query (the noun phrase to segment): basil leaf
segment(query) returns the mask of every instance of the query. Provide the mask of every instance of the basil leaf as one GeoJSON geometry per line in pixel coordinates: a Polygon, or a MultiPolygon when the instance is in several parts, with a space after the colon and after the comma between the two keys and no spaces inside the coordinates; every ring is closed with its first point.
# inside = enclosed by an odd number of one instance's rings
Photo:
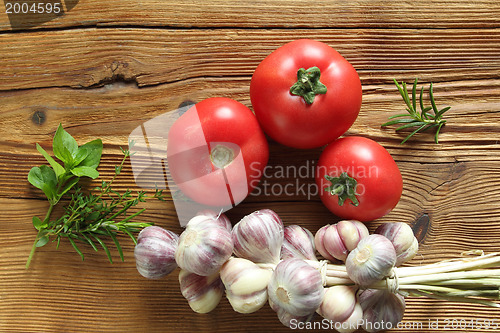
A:
{"type": "Polygon", "coordinates": [[[77,149],[77,152],[75,156],[74,157],[73,166],[78,166],[82,161],[86,159],[89,153],[89,150],[82,146],[77,149]]]}
{"type": "Polygon", "coordinates": [[[50,156],[37,142],[36,146],[37,150],[42,154],[52,167],[53,168],[55,172],[57,177],[59,178],[60,175],[64,174],[65,170],[64,167],[63,167],[50,156]]]}
{"type": "Polygon", "coordinates": [[[42,222],[40,218],[36,216],[35,215],[32,219],[32,221],[33,225],[36,230],[40,230],[41,226],[42,226],[42,222]]]}
{"type": "Polygon", "coordinates": [[[73,178],[67,183],[59,194],[59,197],[61,197],[73,187],[77,184],[80,179],[78,178],[73,178]]]}
{"type": "Polygon", "coordinates": [[[45,245],[49,242],[49,236],[47,235],[45,235],[40,238],[39,239],[36,244],[36,247],[43,247],[45,245]]]}
{"type": "Polygon", "coordinates": [[[89,177],[93,179],[97,178],[99,175],[98,171],[94,168],[86,166],[79,166],[72,169],[71,170],[71,171],[74,175],[78,177],[82,177],[84,176],[89,177]]]}
{"type": "Polygon", "coordinates": [[[96,169],[98,166],[100,162],[101,157],[103,148],[103,144],[101,139],[97,139],[92,141],[91,141],[81,146],[80,149],[86,149],[88,152],[86,158],[80,163],[76,165],[90,167],[96,169]]]}
{"type": "Polygon", "coordinates": [[[75,139],[67,132],[63,128],[61,124],[60,124],[54,136],[53,143],[53,147],[54,155],[59,159],[65,163],[65,165],[69,165],[73,164],[75,155],[76,156],[78,148],[78,145],[75,139]]]}
{"type": "Polygon", "coordinates": [[[40,167],[33,167],[30,171],[28,175],[28,181],[34,186],[42,190],[46,195],[49,200],[53,200],[57,194],[57,177],[53,169],[45,165],[41,165],[40,167]]]}

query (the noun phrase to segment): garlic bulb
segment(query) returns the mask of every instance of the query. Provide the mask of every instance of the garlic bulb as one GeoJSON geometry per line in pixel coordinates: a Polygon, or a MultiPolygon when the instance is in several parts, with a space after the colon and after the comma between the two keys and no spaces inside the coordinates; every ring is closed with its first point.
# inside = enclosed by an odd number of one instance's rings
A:
{"type": "Polygon", "coordinates": [[[369,332],[375,332],[388,329],[395,328],[402,319],[404,314],[406,304],[403,296],[384,290],[367,289],[361,292],[358,296],[360,304],[363,310],[363,329],[369,332]]]}
{"type": "Polygon", "coordinates": [[[179,238],[178,246],[175,255],[175,259],[179,267],[190,272],[203,276],[208,276],[216,273],[232,254],[233,248],[233,244],[231,234],[221,223],[210,216],[204,215],[197,215],[189,221],[184,231],[179,238]]]}
{"type": "Polygon", "coordinates": [[[267,287],[273,271],[261,267],[247,259],[231,257],[222,267],[220,271],[220,277],[226,289],[226,296],[235,311],[241,313],[250,313],[258,310],[267,302],[267,287]]]}
{"type": "Polygon", "coordinates": [[[372,234],[362,239],[354,250],[350,252],[346,260],[346,269],[350,279],[359,285],[365,287],[388,276],[395,265],[396,261],[396,252],[391,242],[384,236],[376,234],[372,234]]]}
{"type": "Polygon", "coordinates": [[[293,325],[297,327],[298,323],[303,323],[312,321],[315,315],[315,313],[311,313],[310,315],[302,316],[294,316],[287,312],[285,310],[274,303],[269,299],[269,304],[272,309],[277,313],[278,317],[278,318],[283,325],[287,327],[291,327],[293,325]]]}
{"type": "Polygon", "coordinates": [[[353,313],[356,303],[356,291],[355,287],[343,285],[336,285],[326,289],[322,302],[317,311],[321,316],[331,321],[340,323],[346,321],[353,313]]]}
{"type": "Polygon", "coordinates": [[[353,311],[351,315],[348,319],[344,321],[339,323],[339,322],[334,325],[335,329],[340,333],[351,333],[356,331],[360,328],[363,317],[363,311],[361,306],[358,301],[355,306],[353,311]]]}
{"type": "Polygon", "coordinates": [[[326,228],[321,236],[322,248],[331,256],[341,261],[345,261],[350,251],[355,249],[360,240],[369,235],[369,232],[366,226],[361,222],[354,220],[344,220],[326,228]]]}
{"type": "Polygon", "coordinates": [[[405,223],[401,222],[396,222],[394,223],[385,223],[380,225],[375,231],[376,234],[382,235],[389,239],[393,244],[396,251],[397,258],[396,262],[396,266],[399,266],[404,263],[410,260],[417,254],[418,250],[418,241],[414,235],[413,231],[409,225],[405,223]]]}
{"type": "Polygon", "coordinates": [[[187,299],[188,303],[193,311],[199,313],[207,313],[213,310],[219,303],[224,292],[224,287],[220,278],[218,272],[209,276],[202,276],[182,270],[179,272],[179,282],[182,295],[187,299]]]}
{"type": "Polygon", "coordinates": [[[269,298],[274,304],[293,316],[307,316],[316,311],[323,299],[324,289],[320,272],[301,259],[287,259],[280,262],[275,269],[268,287],[269,298]]]}
{"type": "Polygon", "coordinates": [[[264,209],[250,214],[246,216],[239,222],[235,225],[232,231],[232,236],[234,244],[234,254],[240,258],[244,258],[256,263],[271,263],[275,264],[279,262],[281,247],[283,243],[284,236],[283,223],[277,214],[273,211],[269,209],[264,209]]]}
{"type": "Polygon", "coordinates": [[[284,228],[284,240],[283,244],[281,248],[281,259],[296,258],[307,260],[312,260],[317,261],[316,255],[316,251],[314,243],[314,238],[311,232],[304,228],[297,225],[291,225],[284,228]]]}
{"type": "Polygon", "coordinates": [[[177,264],[175,260],[175,252],[178,245],[178,235],[172,232],[157,226],[151,226],[145,228],[139,233],[134,251],[134,255],[138,272],[143,276],[150,279],[158,279],[167,275],[177,268],[177,264]]]}

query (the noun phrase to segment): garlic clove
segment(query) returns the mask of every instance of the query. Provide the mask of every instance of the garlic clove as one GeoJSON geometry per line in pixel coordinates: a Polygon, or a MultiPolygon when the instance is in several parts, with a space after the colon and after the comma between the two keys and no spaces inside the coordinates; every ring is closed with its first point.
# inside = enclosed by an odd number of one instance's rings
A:
{"type": "Polygon", "coordinates": [[[207,313],[213,310],[219,303],[224,292],[224,287],[218,273],[216,273],[210,276],[202,276],[191,273],[185,270],[181,270],[179,274],[179,282],[182,295],[185,297],[192,310],[197,313],[207,313]]]}
{"type": "Polygon", "coordinates": [[[405,223],[401,222],[395,222],[393,223],[384,223],[379,226],[375,231],[376,234],[382,235],[389,239],[393,244],[398,258],[397,260],[396,267],[410,260],[415,256],[418,251],[418,241],[414,235],[413,231],[409,225],[405,223]]]}
{"type": "Polygon", "coordinates": [[[351,333],[357,331],[360,327],[362,322],[363,316],[363,311],[361,306],[358,302],[356,304],[353,311],[351,315],[348,319],[343,322],[336,325],[335,324],[335,329],[340,333],[351,333]]]}
{"type": "Polygon", "coordinates": [[[294,316],[287,312],[283,309],[275,304],[269,299],[269,304],[272,309],[277,313],[278,317],[278,318],[283,325],[290,328],[292,324],[297,327],[298,323],[304,323],[312,321],[315,315],[315,313],[311,313],[310,315],[302,316],[294,316]]]}
{"type": "Polygon", "coordinates": [[[170,231],[157,226],[152,226],[142,229],[137,238],[137,244],[134,249],[134,255],[136,262],[136,267],[139,273],[143,276],[150,279],[159,279],[167,275],[177,268],[177,264],[175,260],[175,252],[178,245],[179,236],[176,234],[170,231]]]}
{"type": "Polygon", "coordinates": [[[284,237],[284,229],[282,221],[276,213],[269,209],[264,209],[250,214],[246,216],[239,222],[235,225],[232,231],[232,236],[234,244],[234,254],[239,257],[247,259],[257,263],[278,263],[280,259],[280,253],[284,237]]]}
{"type": "Polygon", "coordinates": [[[179,267],[190,272],[203,276],[208,276],[213,274],[218,271],[231,255],[233,250],[233,243],[231,233],[217,221],[210,216],[202,215],[198,215],[191,219],[188,223],[184,232],[180,235],[177,249],[175,253],[175,259],[179,267]]]}
{"type": "Polygon", "coordinates": [[[346,260],[346,269],[350,279],[359,285],[365,287],[388,276],[395,265],[396,261],[396,252],[391,242],[384,236],[376,234],[372,234],[362,239],[354,250],[350,252],[346,260]]]}
{"type": "Polygon", "coordinates": [[[261,290],[261,291],[246,295],[236,295],[230,292],[231,291],[226,291],[226,296],[234,311],[245,314],[252,313],[257,311],[263,307],[266,303],[268,298],[267,290],[261,290]]]}
{"type": "Polygon", "coordinates": [[[223,266],[220,271],[220,276],[223,283],[227,290],[231,292],[231,294],[240,296],[252,294],[263,290],[267,290],[267,286],[272,276],[272,271],[261,267],[247,259],[231,257],[223,266]]]}
{"type": "Polygon", "coordinates": [[[283,244],[281,248],[281,259],[296,258],[307,260],[312,260],[317,261],[316,255],[316,251],[314,243],[314,237],[310,231],[300,226],[296,225],[291,225],[284,228],[284,240],[283,244]]]}
{"type": "Polygon", "coordinates": [[[324,289],[320,272],[308,264],[303,260],[294,258],[281,261],[276,267],[272,275],[268,288],[269,299],[276,305],[293,316],[307,316],[316,311],[323,299],[324,289]]]}
{"type": "Polygon", "coordinates": [[[355,287],[343,285],[336,285],[326,289],[322,302],[317,311],[321,316],[331,321],[340,323],[346,321],[353,313],[356,303],[356,291],[355,287]]]}
{"type": "Polygon", "coordinates": [[[367,289],[358,294],[358,298],[363,311],[363,329],[369,332],[375,332],[387,329],[395,328],[402,319],[404,315],[406,304],[403,296],[385,290],[367,289]]]}
{"type": "Polygon", "coordinates": [[[335,224],[324,227],[318,231],[315,238],[315,242],[319,252],[327,259],[334,258],[343,261],[345,261],[350,251],[352,251],[356,247],[360,240],[369,235],[369,232],[366,226],[361,222],[354,220],[342,220],[335,224]]]}
{"type": "Polygon", "coordinates": [[[335,261],[336,259],[325,249],[324,244],[324,237],[327,230],[331,225],[328,224],[320,228],[316,233],[314,238],[315,246],[317,250],[323,257],[324,258],[331,261],[335,261]]]}

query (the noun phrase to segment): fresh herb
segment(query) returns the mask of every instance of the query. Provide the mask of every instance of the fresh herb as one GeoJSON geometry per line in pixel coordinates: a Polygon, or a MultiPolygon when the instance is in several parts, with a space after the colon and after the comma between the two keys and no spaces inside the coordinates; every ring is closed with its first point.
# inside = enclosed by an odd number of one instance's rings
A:
{"type": "MultiPolygon", "coordinates": [[[[100,139],[91,141],[79,147],[75,139],[59,125],[53,140],[53,150],[55,157],[61,161],[62,165],[49,155],[41,146],[37,144],[37,150],[46,158],[50,166],[44,165],[32,168],[28,175],[28,180],[31,184],[44,192],[49,202],[49,208],[43,220],[34,215],[32,222],[38,232],[26,264],[28,268],[37,247],[41,247],[47,244],[51,238],[59,244],[62,238],[67,238],[78,254],[84,259],[82,251],[78,248],[76,240],[90,245],[96,252],[101,246],[112,263],[112,258],[109,250],[102,237],[110,237],[113,241],[123,262],[123,252],[117,238],[118,233],[126,234],[136,243],[133,233],[143,228],[152,224],[131,221],[145,210],[143,208],[127,216],[128,209],[135,206],[140,202],[144,202],[147,196],[143,190],[135,195],[128,189],[122,194],[112,189],[111,184],[121,172],[126,159],[130,156],[130,150],[122,150],[124,156],[120,164],[115,167],[115,174],[109,182],[102,181],[101,186],[96,188],[93,193],[83,193],[81,187],[77,185],[81,177],[97,178],[99,174],[97,170],[101,158],[103,146],[100,139]],[[53,209],[64,195],[70,196],[69,204],[64,207],[64,213],[54,221],[50,219],[53,209]]],[[[153,197],[161,200],[165,197],[160,189],[156,191],[153,197]]]]}
{"type": "Polygon", "coordinates": [[[412,90],[412,95],[410,99],[405,82],[401,82],[401,86],[395,79],[394,81],[404,101],[407,106],[406,110],[409,114],[400,114],[389,117],[389,119],[395,119],[380,125],[383,127],[390,126],[396,124],[403,124],[395,130],[397,131],[409,128],[417,128],[400,143],[403,144],[414,135],[419,132],[425,131],[431,128],[436,128],[435,138],[435,142],[438,143],[438,136],[441,129],[445,124],[446,120],[442,119],[444,113],[452,107],[446,107],[440,110],[437,109],[433,93],[433,86],[430,82],[429,95],[431,106],[427,107],[424,107],[423,100],[423,95],[424,87],[421,87],[419,99],[420,112],[417,111],[417,101],[416,97],[417,83],[418,79],[415,79],[412,90]],[[433,113],[430,112],[432,109],[433,113]]]}

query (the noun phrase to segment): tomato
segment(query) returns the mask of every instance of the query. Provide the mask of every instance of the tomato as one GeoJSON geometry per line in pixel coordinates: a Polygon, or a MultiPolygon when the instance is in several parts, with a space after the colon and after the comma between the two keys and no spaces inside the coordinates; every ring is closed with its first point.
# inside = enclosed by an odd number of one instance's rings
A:
{"type": "Polygon", "coordinates": [[[286,44],[276,50],[266,57],[257,67],[252,77],[250,85],[250,95],[253,108],[259,122],[266,133],[274,140],[284,145],[296,148],[311,148],[320,147],[333,141],[347,131],[355,121],[360,110],[362,98],[362,90],[359,76],[351,64],[336,51],[328,45],[321,42],[307,39],[301,39],[286,44]]]}
{"type": "Polygon", "coordinates": [[[350,136],[338,139],[327,146],[321,154],[316,171],[316,182],[319,188],[321,200],[332,213],[344,219],[352,219],[365,222],[374,220],[383,216],[391,211],[396,205],[401,197],[403,186],[402,177],[397,165],[387,150],[375,141],[363,137],[350,136]]]}
{"type": "Polygon", "coordinates": [[[228,98],[216,97],[201,101],[186,111],[172,126],[168,134],[167,155],[168,166],[173,180],[180,190],[188,197],[201,204],[216,207],[231,207],[242,201],[252,190],[256,186],[264,168],[267,164],[269,153],[267,140],[254,115],[249,108],[238,102],[228,98]]]}

